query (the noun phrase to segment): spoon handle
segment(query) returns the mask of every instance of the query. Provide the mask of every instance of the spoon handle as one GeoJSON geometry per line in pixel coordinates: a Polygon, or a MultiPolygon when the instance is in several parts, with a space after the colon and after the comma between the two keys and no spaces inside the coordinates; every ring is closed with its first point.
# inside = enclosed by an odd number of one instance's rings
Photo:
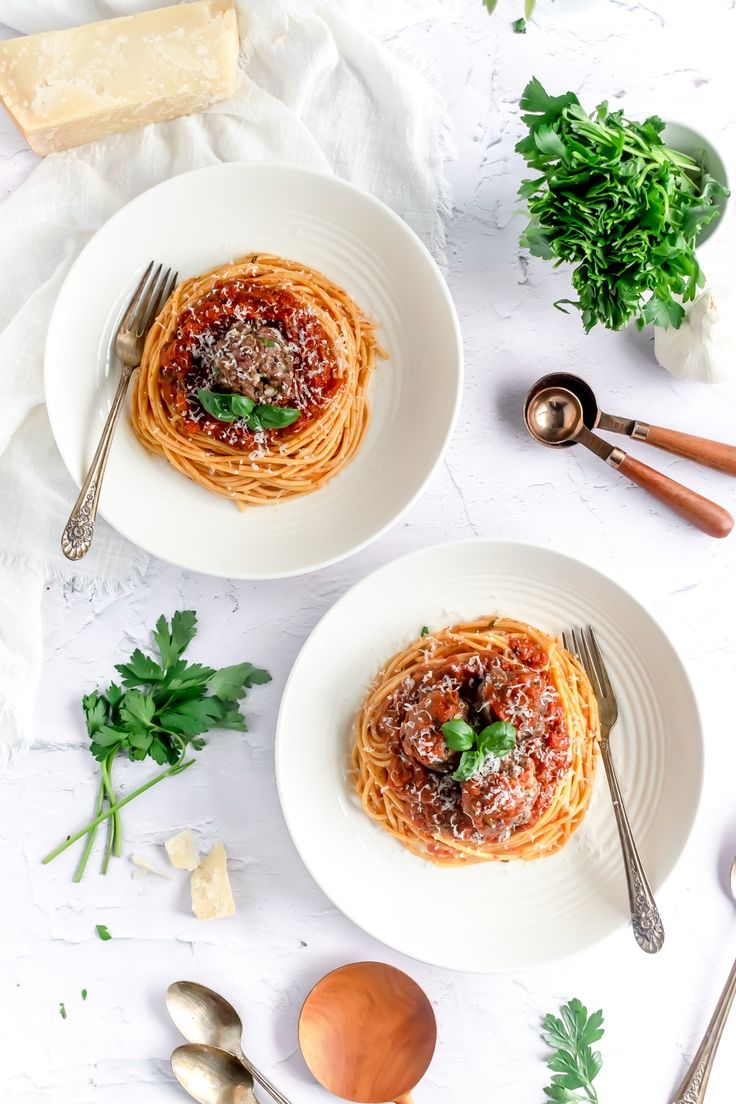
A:
{"type": "Polygon", "coordinates": [[[710,536],[718,538],[726,537],[733,528],[734,520],[730,513],[720,506],[630,456],[615,449],[608,462],[635,483],[651,494],[686,520],[710,536]]]}
{"type": "Polygon", "coordinates": [[[644,441],[666,451],[731,475],[736,475],[736,446],[731,445],[636,421],[632,434],[632,438],[644,441]]]}
{"type": "Polygon", "coordinates": [[[704,1101],[708,1081],[719,1042],[736,993],[736,962],[732,968],[700,1046],[673,1099],[672,1104],[700,1104],[704,1101]]]}
{"type": "Polygon", "coordinates": [[[278,1104],[291,1104],[290,1100],[262,1073],[257,1069],[240,1049],[236,1056],[251,1075],[253,1079],[263,1087],[278,1104]]]}

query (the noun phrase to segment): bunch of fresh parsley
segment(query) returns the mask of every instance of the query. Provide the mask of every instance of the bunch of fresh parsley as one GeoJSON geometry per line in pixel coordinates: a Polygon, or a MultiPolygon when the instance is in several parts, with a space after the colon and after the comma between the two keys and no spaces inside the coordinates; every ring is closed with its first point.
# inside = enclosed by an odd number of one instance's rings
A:
{"type": "Polygon", "coordinates": [[[196,614],[192,610],[175,612],[169,624],[163,615],[158,619],[153,635],[160,656],[158,661],[136,648],[126,663],[115,665],[122,682],[112,682],[104,692],[98,689],[82,698],[91,752],[99,764],[100,775],[95,814],[91,822],[48,855],[42,862],[47,863],[86,834],[87,840],[74,880],[81,881],[100,823],[109,820],[102,872],[106,873],[111,855],[120,856],[122,844],[120,809],[160,781],[191,766],[195,759],[185,757],[191,750],[198,751],[204,746],[203,734],[215,728],[243,731],[247,728],[239,703],[251,686],[271,681],[268,672],[247,663],[217,669],[186,661],[181,657],[196,633],[196,614]],[[120,800],[111,785],[114,759],[121,753],[138,762],[150,758],[167,769],[120,800]]]}
{"type": "Polygon", "coordinates": [[[535,77],[525,88],[520,103],[529,132],[515,148],[540,175],[522,183],[518,194],[527,201],[530,221],[520,241],[534,255],[574,265],[572,280],[578,300],[561,300],[554,306],[570,305],[579,308],[586,333],[597,323],[616,331],[635,318],[639,329],[648,324],[679,327],[685,314],[682,303],[693,300],[704,279],[694,251],[699,232],[719,213],[718,201],[729,193],[689,156],[665,146],[661,138],[664,122],[655,115],[640,123],[626,119],[622,111],[610,112],[605,101],[589,116],[573,92],[551,97],[535,77]]]}
{"type": "Polygon", "coordinates": [[[561,1007],[559,1017],[549,1014],[543,1019],[543,1039],[554,1051],[546,1062],[553,1075],[551,1082],[544,1090],[547,1100],[562,1104],[598,1104],[598,1095],[592,1083],[601,1069],[602,1058],[599,1052],[592,1049],[592,1045],[603,1037],[603,1013],[599,1010],[588,1017],[587,1010],[578,999],[574,998],[561,1007]]]}

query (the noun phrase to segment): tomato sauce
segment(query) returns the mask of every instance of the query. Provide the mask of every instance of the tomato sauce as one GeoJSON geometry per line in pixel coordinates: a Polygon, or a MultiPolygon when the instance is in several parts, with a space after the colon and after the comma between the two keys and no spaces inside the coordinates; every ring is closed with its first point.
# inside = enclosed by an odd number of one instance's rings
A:
{"type": "Polygon", "coordinates": [[[344,383],[344,371],[338,352],[329,341],[317,316],[288,290],[267,288],[241,277],[231,281],[221,281],[203,298],[181,312],[175,331],[162,349],[161,358],[162,395],[166,404],[181,416],[188,431],[193,434],[202,432],[232,446],[252,447],[255,438],[281,438],[302,429],[321,412],[344,383]],[[297,407],[301,417],[292,425],[283,429],[253,432],[241,422],[224,422],[211,417],[202,407],[197,394],[197,389],[219,390],[215,374],[208,365],[208,357],[216,344],[235,323],[245,321],[276,328],[283,335],[294,364],[292,386],[274,405],[297,407]]]}

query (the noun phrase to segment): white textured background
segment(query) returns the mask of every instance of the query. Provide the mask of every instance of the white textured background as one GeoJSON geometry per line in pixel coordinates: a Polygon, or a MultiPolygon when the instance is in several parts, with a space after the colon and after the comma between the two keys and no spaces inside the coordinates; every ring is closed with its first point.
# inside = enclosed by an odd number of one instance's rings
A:
{"type": "MultiPolygon", "coordinates": [[[[668,1102],[699,1038],[736,950],[736,914],[725,893],[726,875],[736,844],[734,789],[734,537],[720,544],[686,528],[587,454],[545,452],[525,439],[519,416],[520,397],[531,379],[545,371],[570,368],[590,378],[607,410],[726,439],[735,439],[736,390],[675,382],[654,364],[648,339],[636,334],[583,333],[578,320],[552,310],[552,301],[568,292],[566,276],[519,256],[516,188],[524,167],[512,151],[519,134],[517,96],[533,72],[555,92],[574,88],[589,107],[606,96],[633,114],[652,112],[691,123],[713,136],[736,181],[735,6],[731,0],[603,0],[574,15],[542,0],[536,25],[523,37],[510,32],[522,0],[502,0],[490,19],[477,0],[462,0],[455,23],[411,28],[396,38],[397,49],[424,54],[438,73],[453,125],[458,156],[448,169],[455,195],[448,273],[466,338],[467,381],[461,417],[446,463],[418,504],[391,534],[349,562],[305,578],[275,583],[223,583],[155,563],[136,592],[115,599],[51,585],[45,604],[45,665],[33,751],[3,780],[0,819],[3,897],[0,912],[0,1100],[46,1103],[153,1104],[184,1099],[168,1073],[168,1054],[179,1040],[162,1007],[163,989],[175,977],[194,977],[230,994],[247,1020],[246,1049],[298,1103],[326,1099],[310,1079],[296,1048],[295,1021],[306,990],[328,969],[355,958],[383,958],[403,966],[427,989],[437,1012],[441,1044],[416,1101],[540,1104],[545,1076],[537,1025],[541,1014],[574,994],[607,1014],[600,1102],[668,1102]],[[355,580],[397,554],[445,539],[474,534],[529,539],[582,556],[630,588],[659,617],[688,662],[703,709],[708,754],[704,808],[684,858],[659,899],[669,938],[661,956],[646,958],[626,931],[574,960],[529,975],[493,978],[456,975],[404,960],[370,939],[334,910],[303,869],[280,817],[273,774],[273,735],[280,692],[298,648],[321,615],[355,580]],[[165,784],[125,812],[127,848],[153,853],[168,832],[187,825],[227,843],[239,912],[235,918],[202,926],[189,915],[186,881],[131,880],[129,863],[118,860],[105,880],[91,873],[81,887],[72,885],[73,855],[42,869],[41,854],[87,817],[95,788],[78,706],[79,697],[143,640],[157,613],[183,606],[197,608],[203,622],[193,655],[215,664],[250,659],[270,668],[275,680],[250,696],[250,734],[218,734],[189,773],[165,784]],[[102,921],[115,937],[103,945],[93,932],[102,921]],[[53,746],[66,733],[77,738],[71,751],[53,746]]],[[[655,453],[645,458],[735,510],[736,492],[728,478],[655,453]]],[[[34,162],[4,118],[0,122],[0,196],[21,182],[34,162]]],[[[727,1104],[736,1078],[735,1022],[727,1029],[708,1093],[708,1104],[727,1104]]],[[[735,239],[731,217],[701,257],[710,278],[729,279],[735,239]]],[[[141,780],[140,770],[120,766],[118,782],[141,780]]]]}

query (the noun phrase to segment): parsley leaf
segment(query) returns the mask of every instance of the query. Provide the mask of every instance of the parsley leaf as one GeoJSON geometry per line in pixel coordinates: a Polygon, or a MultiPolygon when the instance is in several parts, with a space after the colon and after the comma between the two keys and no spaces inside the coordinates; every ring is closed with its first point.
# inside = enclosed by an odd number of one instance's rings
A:
{"type": "Polygon", "coordinates": [[[101,941],[109,941],[112,937],[106,925],[102,924],[99,924],[95,926],[96,933],[101,941]]]}
{"type": "Polygon", "coordinates": [[[249,662],[237,665],[222,668],[212,674],[208,681],[210,692],[223,701],[238,701],[245,696],[247,689],[254,685],[270,681],[270,675],[265,670],[257,668],[249,662]]]}
{"type": "MultiPolygon", "coordinates": [[[[80,832],[70,838],[44,859],[46,863],[83,836],[88,837],[74,880],[82,878],[100,822],[108,819],[108,837],[101,869],[105,874],[111,855],[120,856],[122,836],[120,808],[163,779],[180,772],[195,761],[186,757],[191,750],[198,751],[205,746],[204,734],[216,728],[245,732],[247,726],[239,705],[250,687],[270,681],[270,673],[248,662],[217,669],[198,663],[188,663],[182,656],[196,634],[197,617],[193,610],[176,611],[169,622],[161,615],[152,634],[160,655],[158,661],[137,647],[127,662],[116,665],[123,687],[112,682],[105,691],[97,689],[81,698],[90,741],[90,752],[99,763],[100,775],[95,818],[80,832]],[[130,760],[139,762],[149,758],[166,770],[124,798],[116,798],[110,775],[116,755],[125,753],[130,760]]],[[[96,929],[102,940],[110,937],[103,925],[96,929]]]]}
{"type": "Polygon", "coordinates": [[[527,202],[529,222],[519,242],[534,255],[572,266],[571,281],[578,299],[561,299],[554,305],[564,310],[565,303],[579,310],[586,333],[598,324],[617,331],[634,320],[639,328],[649,324],[679,327],[685,314],[682,303],[693,300],[704,279],[694,252],[700,231],[717,217],[728,191],[692,158],[663,144],[661,134],[665,124],[657,115],[636,123],[603,102],[589,115],[573,92],[551,96],[536,77],[531,79],[521,97],[522,120],[529,130],[515,148],[538,175],[522,182],[518,195],[527,202]]]}
{"type": "Polygon", "coordinates": [[[153,636],[159,651],[164,668],[170,668],[186,649],[196,634],[197,615],[192,609],[174,612],[170,627],[163,615],[157,621],[153,636]]]}
{"type": "Polygon", "coordinates": [[[592,1045],[603,1037],[603,1013],[599,1010],[589,1017],[586,1009],[578,999],[574,998],[560,1008],[560,1017],[549,1014],[544,1018],[542,1026],[542,1037],[553,1052],[547,1060],[548,1067],[553,1074],[551,1082],[544,1090],[547,1100],[567,1104],[598,1104],[597,1092],[592,1084],[602,1065],[602,1058],[599,1052],[592,1050],[592,1045]]]}

